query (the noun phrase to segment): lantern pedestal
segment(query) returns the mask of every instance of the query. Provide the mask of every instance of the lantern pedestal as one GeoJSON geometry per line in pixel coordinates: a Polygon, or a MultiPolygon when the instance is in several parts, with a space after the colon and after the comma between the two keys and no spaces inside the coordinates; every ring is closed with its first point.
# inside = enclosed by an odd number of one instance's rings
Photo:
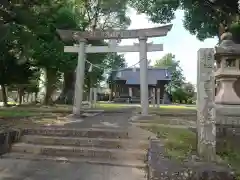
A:
{"type": "Polygon", "coordinates": [[[218,92],[216,97],[215,98],[215,103],[218,104],[227,104],[231,105],[239,104],[240,100],[240,99],[235,92],[234,87],[233,89],[234,83],[237,79],[236,77],[223,77],[225,78],[220,78],[219,80],[221,84],[221,87],[218,92]]]}

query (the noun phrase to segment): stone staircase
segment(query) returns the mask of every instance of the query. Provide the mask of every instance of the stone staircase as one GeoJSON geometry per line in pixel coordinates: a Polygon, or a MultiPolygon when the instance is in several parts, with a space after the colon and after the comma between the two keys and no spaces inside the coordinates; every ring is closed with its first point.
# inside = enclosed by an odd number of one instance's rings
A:
{"type": "MultiPolygon", "coordinates": [[[[75,129],[55,127],[44,127],[40,128],[25,129],[22,133],[21,141],[11,146],[11,152],[2,157],[6,159],[20,159],[38,161],[62,161],[72,163],[85,163],[127,167],[144,169],[146,168],[146,164],[148,141],[139,139],[133,139],[130,137],[128,129],[100,128],[87,128],[75,129]]],[[[143,174],[142,179],[146,179],[143,174]]]]}

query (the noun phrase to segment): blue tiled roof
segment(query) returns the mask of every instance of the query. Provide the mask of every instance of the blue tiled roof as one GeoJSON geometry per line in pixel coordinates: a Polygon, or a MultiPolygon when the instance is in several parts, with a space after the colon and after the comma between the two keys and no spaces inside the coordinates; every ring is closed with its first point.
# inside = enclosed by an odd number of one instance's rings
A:
{"type": "MultiPolygon", "coordinates": [[[[116,73],[115,80],[126,80],[126,84],[137,85],[141,84],[140,83],[140,70],[138,67],[134,73],[133,68],[126,68],[116,73]]],[[[159,82],[160,80],[164,81],[169,81],[171,80],[171,76],[169,70],[168,70],[164,68],[148,68],[148,84],[152,85],[156,85],[158,80],[159,82]]]]}

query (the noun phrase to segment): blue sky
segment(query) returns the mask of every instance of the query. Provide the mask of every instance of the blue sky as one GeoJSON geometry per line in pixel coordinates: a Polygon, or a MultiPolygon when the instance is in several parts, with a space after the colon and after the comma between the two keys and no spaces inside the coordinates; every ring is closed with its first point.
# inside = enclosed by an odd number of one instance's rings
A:
{"type": "MultiPolygon", "coordinates": [[[[197,66],[197,53],[198,49],[203,48],[213,48],[217,43],[217,39],[207,39],[203,42],[197,40],[195,36],[191,35],[188,31],[184,29],[182,21],[184,12],[180,10],[176,12],[176,19],[172,20],[173,27],[166,37],[156,38],[152,38],[147,41],[149,42],[158,43],[162,43],[165,51],[159,52],[152,52],[148,53],[148,59],[151,59],[153,64],[156,59],[159,59],[167,53],[173,53],[176,57],[176,59],[180,61],[180,64],[184,72],[186,80],[196,84],[197,71],[196,73],[197,66]]],[[[143,14],[139,15],[133,9],[129,9],[129,14],[132,22],[129,28],[130,29],[150,28],[153,27],[160,26],[160,24],[154,24],[149,21],[147,17],[143,14]]],[[[124,53],[125,57],[127,61],[128,66],[131,66],[139,61],[139,53],[124,53]]],[[[131,45],[135,42],[139,42],[136,40],[129,39],[121,41],[121,45],[131,45]]]]}

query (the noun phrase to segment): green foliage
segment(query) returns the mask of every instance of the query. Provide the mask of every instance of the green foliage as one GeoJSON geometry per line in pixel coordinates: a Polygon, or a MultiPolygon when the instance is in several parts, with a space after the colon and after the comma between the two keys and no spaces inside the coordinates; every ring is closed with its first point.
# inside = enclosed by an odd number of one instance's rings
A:
{"type": "Polygon", "coordinates": [[[184,83],[181,87],[178,88],[173,90],[172,92],[172,96],[173,102],[176,102],[188,104],[193,104],[194,102],[195,93],[195,89],[193,85],[189,82],[188,83],[184,83]]]}
{"type": "Polygon", "coordinates": [[[134,1],[136,0],[130,0],[130,5],[134,8],[140,13],[146,13],[149,17],[152,22],[157,23],[163,23],[161,24],[170,23],[175,17],[175,11],[178,9],[183,9],[185,14],[183,22],[185,27],[191,34],[196,35],[198,39],[203,40],[212,37],[220,35],[219,28],[221,24],[224,26],[229,27],[233,22],[237,22],[239,17],[238,4],[238,0],[227,1],[223,0],[217,0],[213,3],[208,0],[158,0],[154,1],[142,0],[134,1]]]}
{"type": "Polygon", "coordinates": [[[171,127],[171,125],[165,126],[164,125],[161,120],[165,120],[162,117],[160,121],[159,119],[157,124],[153,123],[152,126],[146,127],[140,127],[142,128],[150,131],[157,135],[158,138],[161,139],[164,144],[165,151],[167,156],[171,159],[177,160],[182,162],[182,161],[187,159],[191,155],[195,153],[196,153],[196,137],[195,133],[188,129],[179,128],[171,127]]]}
{"type": "MultiPolygon", "coordinates": [[[[108,59],[108,63],[107,65],[108,69],[117,70],[117,69],[126,67],[125,59],[123,55],[119,55],[116,53],[111,53],[110,55],[109,53],[108,59]]],[[[107,81],[110,86],[114,83],[113,78],[116,75],[117,71],[111,71],[108,75],[107,81]]]]}
{"type": "MultiPolygon", "coordinates": [[[[53,1],[49,0],[35,1],[23,0],[21,1],[5,0],[0,1],[0,45],[1,49],[0,58],[0,67],[1,71],[0,78],[0,83],[17,88],[21,85],[21,89],[25,88],[25,91],[32,91],[37,92],[40,75],[40,69],[45,69],[47,76],[47,95],[50,98],[53,91],[59,83],[63,73],[74,72],[77,64],[77,58],[76,54],[66,53],[63,50],[65,45],[71,45],[75,42],[63,42],[56,31],[56,29],[66,29],[89,30],[99,28],[126,28],[130,23],[130,19],[126,16],[127,0],[119,1],[104,0],[96,2],[92,1],[76,0],[71,1],[67,0],[59,0],[53,1]],[[19,77],[13,74],[19,72],[19,77]],[[22,85],[30,84],[28,87],[22,85]]],[[[87,86],[99,84],[100,81],[104,79],[104,68],[113,66],[114,62],[118,68],[124,60],[115,54],[108,55],[106,52],[99,54],[87,54],[87,60],[92,63],[103,68],[102,69],[94,68],[93,72],[89,73],[88,68],[89,64],[86,62],[85,82],[87,86]]],[[[105,45],[104,41],[89,41],[88,44],[99,45],[105,45]]]]}
{"type": "Polygon", "coordinates": [[[180,66],[180,62],[175,59],[175,55],[168,53],[160,59],[156,61],[154,65],[155,67],[168,68],[171,74],[171,81],[166,87],[167,92],[172,95],[172,98],[174,102],[189,103],[193,103],[194,91],[194,86],[190,83],[185,83],[185,78],[183,74],[183,71],[180,66]]]}
{"type": "Polygon", "coordinates": [[[234,23],[230,26],[230,30],[233,36],[233,38],[235,42],[236,43],[240,44],[240,22],[236,22],[238,23],[234,23]]]}
{"type": "Polygon", "coordinates": [[[82,14],[85,14],[85,18],[88,23],[85,23],[89,26],[85,27],[89,29],[93,29],[100,28],[98,29],[115,28],[127,28],[130,24],[130,19],[126,14],[128,0],[114,0],[116,1],[108,0],[102,0],[98,1],[82,1],[81,4],[78,0],[78,6],[75,6],[75,9],[81,9],[82,14]]]}
{"type": "Polygon", "coordinates": [[[166,90],[171,94],[174,89],[182,88],[181,87],[184,82],[185,78],[183,75],[183,71],[180,66],[180,62],[176,60],[174,55],[170,53],[168,53],[160,59],[155,62],[154,66],[157,67],[168,68],[171,74],[171,82],[167,85],[166,90]]]}

